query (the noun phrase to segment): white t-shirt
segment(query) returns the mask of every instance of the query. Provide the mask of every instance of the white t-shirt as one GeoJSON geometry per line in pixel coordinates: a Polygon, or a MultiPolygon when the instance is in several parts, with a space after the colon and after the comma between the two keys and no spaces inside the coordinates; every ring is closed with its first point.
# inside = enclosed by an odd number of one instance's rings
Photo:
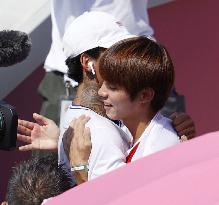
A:
{"type": "MultiPolygon", "coordinates": [[[[161,114],[157,113],[151,121],[150,123],[144,131],[140,138],[136,142],[132,147],[139,143],[138,147],[134,155],[133,156],[131,161],[134,161],[145,156],[147,156],[161,150],[177,144],[180,143],[179,137],[178,136],[172,126],[171,120],[165,117],[161,114]]],[[[130,132],[129,131],[124,125],[122,128],[127,134],[127,135],[131,136],[130,132]]],[[[128,150],[128,154],[132,149],[132,148],[128,150]]]]}
{"type": "MultiPolygon", "coordinates": [[[[90,128],[91,134],[92,150],[89,159],[89,164],[88,181],[98,176],[102,175],[119,167],[125,164],[127,155],[128,155],[132,148],[130,148],[133,139],[128,129],[124,125],[122,129],[115,124],[111,121],[99,115],[93,111],[88,108],[83,107],[75,105],[71,105],[65,115],[64,121],[61,128],[61,135],[59,136],[63,136],[63,134],[68,127],[70,123],[73,118],[77,118],[82,115],[90,116],[91,118],[85,126],[90,128]]],[[[176,133],[172,127],[171,120],[163,116],[158,112],[151,121],[139,139],[134,145],[133,148],[139,141],[140,143],[131,161],[133,161],[179,143],[179,138],[176,133]]],[[[58,148],[59,152],[59,163],[63,163],[70,169],[69,162],[65,154],[63,147],[62,141],[62,137],[59,137],[59,144],[58,148]]]]}
{"type": "MultiPolygon", "coordinates": [[[[60,127],[61,131],[61,135],[59,136],[63,136],[63,134],[68,127],[70,123],[73,118],[77,118],[82,115],[90,116],[91,118],[87,124],[86,122],[86,127],[90,127],[92,147],[91,153],[89,159],[89,165],[88,180],[89,180],[113,170],[125,164],[126,156],[131,140],[122,130],[122,129],[115,124],[111,121],[106,118],[99,115],[93,111],[87,108],[81,106],[71,105],[67,111],[64,118],[64,122],[62,127],[60,127]]],[[[70,167],[69,162],[65,154],[63,147],[62,141],[62,137],[60,137],[59,140],[58,152],[59,154],[59,163],[64,163],[69,169],[70,167]]]]}
{"type": "Polygon", "coordinates": [[[86,11],[102,11],[110,14],[120,21],[123,25],[127,27],[128,31],[132,34],[138,35],[153,36],[153,30],[150,25],[148,16],[147,9],[148,0],[96,0],[92,1],[88,0],[52,0],[51,3],[52,34],[52,44],[48,55],[46,59],[44,67],[45,67],[46,71],[52,71],[56,70],[67,74],[67,67],[65,64],[65,60],[66,58],[63,52],[62,39],[66,26],[74,19],[86,11]]]}

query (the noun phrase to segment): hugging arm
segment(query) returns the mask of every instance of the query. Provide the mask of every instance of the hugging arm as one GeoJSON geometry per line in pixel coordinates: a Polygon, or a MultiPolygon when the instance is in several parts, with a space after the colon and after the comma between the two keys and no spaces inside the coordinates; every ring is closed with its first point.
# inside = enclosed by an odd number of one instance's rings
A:
{"type": "Polygon", "coordinates": [[[88,180],[88,170],[87,170],[89,155],[90,157],[91,147],[91,140],[90,138],[91,136],[89,128],[86,128],[85,125],[89,120],[90,118],[83,115],[76,119],[72,120],[69,126],[69,127],[64,134],[63,139],[64,149],[67,156],[69,160],[70,164],[71,167],[76,169],[81,166],[84,166],[84,169],[78,170],[73,171],[73,174],[75,177],[78,185],[88,180]]]}
{"type": "MultiPolygon", "coordinates": [[[[96,178],[97,177],[107,173],[125,164],[127,143],[123,137],[122,133],[125,134],[111,122],[106,121],[106,126],[102,126],[102,124],[95,124],[95,127],[92,127],[91,133],[90,133],[89,129],[84,127],[87,121],[85,118],[82,122],[76,120],[72,122],[71,128],[72,128],[69,132],[73,136],[72,140],[64,140],[64,147],[66,154],[69,158],[70,164],[73,168],[78,166],[87,164],[89,161],[89,170],[83,170],[83,177],[81,172],[74,171],[73,174],[77,177],[76,175],[80,175],[82,179],[81,181],[76,180],[79,183],[96,178]],[[92,132],[92,145],[91,142],[91,134],[92,132]],[[66,145],[70,144],[70,146],[66,145]]],[[[96,121],[92,121],[91,125],[96,121]]],[[[67,137],[67,131],[65,137],[67,137]]]]}
{"type": "Polygon", "coordinates": [[[196,131],[194,122],[190,116],[188,114],[184,113],[174,113],[169,117],[173,120],[172,121],[173,126],[177,133],[180,137],[182,141],[186,140],[187,139],[191,139],[195,137],[196,135],[196,131]]]}

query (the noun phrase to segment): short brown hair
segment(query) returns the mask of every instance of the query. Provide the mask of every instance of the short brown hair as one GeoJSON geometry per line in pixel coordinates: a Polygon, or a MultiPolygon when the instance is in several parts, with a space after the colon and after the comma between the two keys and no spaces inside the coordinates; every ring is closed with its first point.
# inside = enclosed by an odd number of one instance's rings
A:
{"type": "Polygon", "coordinates": [[[108,82],[122,87],[127,91],[130,96],[130,100],[134,100],[138,93],[145,88],[149,87],[153,89],[155,93],[154,97],[151,103],[152,110],[155,112],[159,111],[164,105],[166,101],[173,86],[174,80],[174,69],[172,61],[166,49],[161,45],[147,38],[148,37],[140,37],[130,38],[119,42],[104,52],[99,61],[100,74],[103,79],[108,82]]]}

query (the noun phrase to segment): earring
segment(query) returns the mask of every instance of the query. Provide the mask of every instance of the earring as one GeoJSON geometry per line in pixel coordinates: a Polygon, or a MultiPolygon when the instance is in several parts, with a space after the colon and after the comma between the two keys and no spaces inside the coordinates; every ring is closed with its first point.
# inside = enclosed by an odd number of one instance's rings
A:
{"type": "Polygon", "coordinates": [[[90,61],[89,63],[88,61],[89,71],[91,71],[93,75],[95,75],[95,71],[93,65],[94,65],[92,61],[90,61]]]}

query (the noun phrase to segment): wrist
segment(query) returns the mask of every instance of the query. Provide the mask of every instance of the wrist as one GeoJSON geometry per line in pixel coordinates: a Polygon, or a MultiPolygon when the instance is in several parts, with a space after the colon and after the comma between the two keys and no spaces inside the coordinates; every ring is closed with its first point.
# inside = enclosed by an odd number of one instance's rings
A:
{"type": "Polygon", "coordinates": [[[76,172],[81,171],[88,171],[89,169],[89,164],[88,163],[84,163],[84,164],[81,163],[79,164],[76,165],[76,164],[72,166],[71,167],[71,171],[73,172],[78,171],[76,172]]]}
{"type": "Polygon", "coordinates": [[[77,166],[85,164],[88,164],[88,160],[76,159],[71,159],[70,157],[70,165],[73,166],[77,166]]]}

